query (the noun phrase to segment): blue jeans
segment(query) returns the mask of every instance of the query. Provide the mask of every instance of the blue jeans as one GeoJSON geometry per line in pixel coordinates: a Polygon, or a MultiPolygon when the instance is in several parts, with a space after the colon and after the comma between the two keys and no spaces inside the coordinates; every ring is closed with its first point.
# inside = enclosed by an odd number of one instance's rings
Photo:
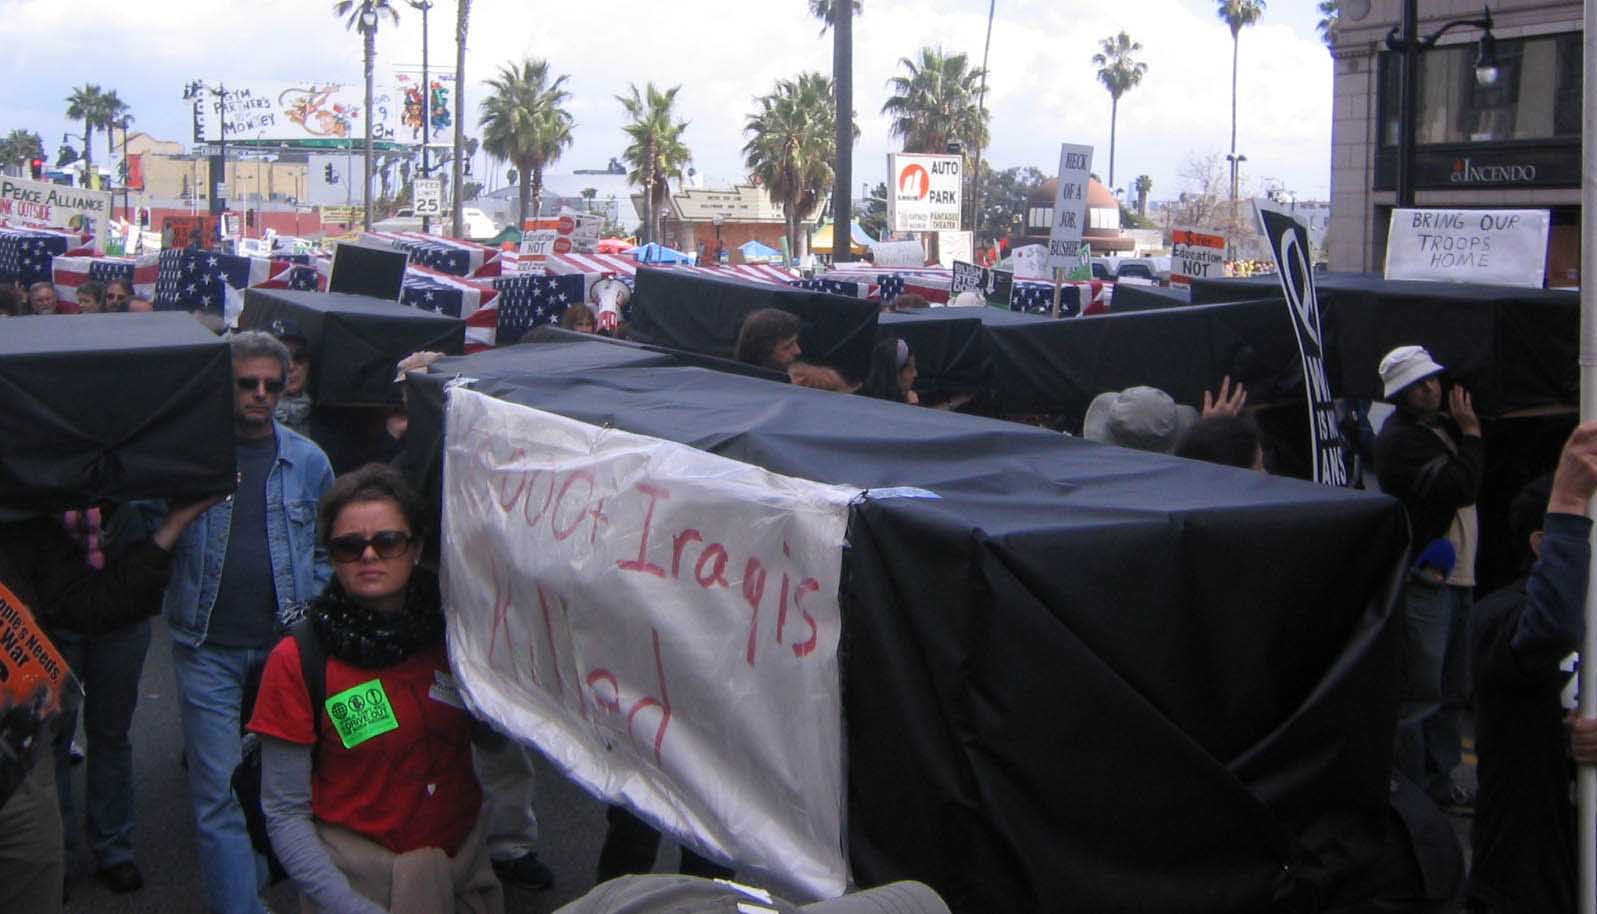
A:
{"type": "Polygon", "coordinates": [[[192,646],[173,640],[173,659],[187,759],[190,796],[195,818],[199,869],[207,907],[215,914],[263,914],[259,893],[266,886],[268,874],[265,859],[254,851],[248,836],[243,812],[231,788],[231,777],[241,758],[241,712],[246,678],[263,666],[270,647],[234,648],[208,645],[192,646]]]}
{"type": "Polygon", "coordinates": [[[87,738],[86,787],[86,828],[92,852],[100,869],[134,861],[135,812],[131,740],[129,734],[138,699],[140,678],[151,635],[151,622],[141,621],[92,637],[69,631],[53,632],[55,644],[86,690],[81,711],[64,716],[55,746],[56,782],[68,854],[76,848],[79,836],[78,816],[69,764],[69,748],[81,713],[87,738]]]}
{"type": "Polygon", "coordinates": [[[1453,784],[1452,775],[1461,758],[1461,718],[1468,704],[1469,682],[1466,639],[1469,614],[1473,601],[1471,588],[1436,583],[1411,574],[1404,588],[1404,638],[1403,647],[1404,693],[1397,733],[1395,765],[1434,799],[1443,796],[1453,784]]]}

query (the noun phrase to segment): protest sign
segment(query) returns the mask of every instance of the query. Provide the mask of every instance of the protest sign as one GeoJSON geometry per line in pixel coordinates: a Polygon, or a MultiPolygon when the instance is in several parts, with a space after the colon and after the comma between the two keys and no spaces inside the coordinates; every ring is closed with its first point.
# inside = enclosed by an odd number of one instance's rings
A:
{"type": "Polygon", "coordinates": [[[448,393],[442,549],[443,578],[452,662],[472,709],[517,738],[532,743],[585,788],[610,803],[624,804],[703,853],[812,896],[838,896],[847,884],[838,656],[840,568],[849,503],[859,491],[777,475],[675,443],[590,425],[455,387],[448,393]]]}
{"type": "Polygon", "coordinates": [[[943,231],[938,233],[938,261],[941,266],[951,268],[956,261],[972,261],[974,249],[973,231],[943,231]]]}
{"type": "Polygon", "coordinates": [[[1085,145],[1062,144],[1058,179],[1049,244],[1047,266],[1054,269],[1073,270],[1081,265],[1080,249],[1084,230],[1086,226],[1087,192],[1090,175],[1093,147],[1085,145]]]}
{"type": "Polygon", "coordinates": [[[896,232],[956,231],[960,229],[961,212],[962,168],[961,157],[956,155],[928,155],[889,153],[888,158],[889,188],[887,198],[889,228],[896,232]]]}
{"type": "Polygon", "coordinates": [[[1170,285],[1184,287],[1189,285],[1192,279],[1215,279],[1223,277],[1226,247],[1226,240],[1224,236],[1186,228],[1174,228],[1171,234],[1172,256],[1170,285]]]}
{"type": "Polygon", "coordinates": [[[925,249],[919,240],[881,242],[871,245],[872,262],[879,267],[924,267],[926,263],[925,249]]]}
{"type": "Polygon", "coordinates": [[[170,215],[163,218],[161,248],[172,249],[193,247],[203,250],[211,250],[217,240],[217,217],[212,215],[177,216],[170,215]]]}
{"type": "Polygon", "coordinates": [[[56,227],[92,236],[96,248],[103,250],[107,247],[112,198],[111,193],[10,177],[0,177],[0,218],[17,224],[56,227]]]}
{"type": "Polygon", "coordinates": [[[1013,250],[1011,254],[1014,276],[1023,279],[1040,279],[1049,278],[1051,274],[1047,266],[1048,248],[1041,245],[1027,245],[1013,250]]]}
{"type": "Polygon", "coordinates": [[[1324,362],[1324,347],[1307,230],[1291,213],[1271,200],[1255,198],[1253,205],[1259,228],[1269,243],[1297,340],[1303,367],[1314,467],[1314,481],[1343,487],[1349,482],[1342,458],[1341,438],[1324,362]]]}
{"type": "Polygon", "coordinates": [[[53,764],[51,735],[46,725],[52,717],[73,705],[82,694],[67,664],[40,627],[27,606],[0,581],[0,806],[27,774],[33,764],[53,764]]]}
{"type": "Polygon", "coordinates": [[[1391,213],[1384,278],[1391,280],[1426,280],[1543,288],[1545,277],[1549,215],[1546,210],[1445,210],[1395,209],[1391,213]]]}
{"type": "Polygon", "coordinates": [[[952,276],[950,290],[950,299],[965,291],[972,289],[983,291],[983,280],[986,270],[977,265],[961,261],[954,261],[952,265],[952,276]]]}

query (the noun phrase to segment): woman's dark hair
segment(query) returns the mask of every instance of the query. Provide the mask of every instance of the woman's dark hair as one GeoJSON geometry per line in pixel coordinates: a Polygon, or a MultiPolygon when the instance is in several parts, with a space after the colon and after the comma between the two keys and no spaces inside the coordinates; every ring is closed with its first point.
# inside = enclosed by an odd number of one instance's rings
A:
{"type": "Polygon", "coordinates": [[[900,389],[898,376],[903,367],[913,356],[905,342],[897,337],[888,337],[878,341],[873,348],[869,368],[859,393],[870,397],[901,402],[905,401],[904,392],[900,389]],[[906,357],[904,362],[899,362],[900,346],[906,357]]]}
{"type": "Polygon", "coordinates": [[[1216,415],[1201,419],[1191,427],[1183,437],[1174,452],[1176,456],[1247,469],[1252,467],[1261,447],[1260,433],[1251,419],[1243,416],[1216,415]]]}
{"type": "Polygon", "coordinates": [[[90,296],[98,303],[103,304],[105,299],[104,288],[99,282],[90,280],[83,283],[77,287],[76,293],[77,297],[86,294],[90,296]]]}
{"type": "Polygon", "coordinates": [[[9,316],[16,316],[20,314],[28,314],[29,312],[24,305],[25,298],[19,295],[14,285],[0,285],[0,315],[9,316]]]}
{"type": "Polygon", "coordinates": [[[596,326],[596,319],[591,309],[584,303],[578,302],[569,306],[562,315],[559,321],[559,326],[563,329],[574,330],[577,324],[583,321],[596,326]]]}
{"type": "Polygon", "coordinates": [[[333,525],[343,509],[352,503],[391,500],[397,503],[413,536],[420,536],[426,530],[427,510],[425,505],[405,478],[399,471],[386,464],[370,463],[338,477],[320,499],[317,530],[319,542],[326,544],[330,538],[333,525]]]}
{"type": "Polygon", "coordinates": [[[784,340],[799,335],[801,327],[799,319],[791,313],[778,309],[769,308],[753,311],[747,315],[740,329],[734,352],[734,360],[763,367],[773,367],[770,363],[773,350],[784,340]]]}

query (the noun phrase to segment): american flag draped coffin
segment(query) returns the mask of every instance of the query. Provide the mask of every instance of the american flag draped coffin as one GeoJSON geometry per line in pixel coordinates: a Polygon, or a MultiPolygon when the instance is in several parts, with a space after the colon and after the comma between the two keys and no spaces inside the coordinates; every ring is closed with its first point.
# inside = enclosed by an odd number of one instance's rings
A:
{"type": "Polygon", "coordinates": [[[223,316],[229,325],[235,325],[243,305],[243,292],[248,288],[265,285],[289,289],[298,269],[300,283],[314,282],[307,258],[298,258],[308,263],[296,263],[292,260],[229,254],[192,248],[163,250],[160,255],[154,303],[158,310],[203,311],[223,316]]]}
{"type": "Polygon", "coordinates": [[[153,254],[134,257],[121,257],[59,256],[54,258],[52,266],[54,287],[60,302],[74,302],[78,286],[91,281],[103,286],[113,281],[124,281],[130,283],[136,296],[153,301],[158,274],[158,256],[153,254]]]}
{"type": "Polygon", "coordinates": [[[362,234],[362,243],[379,245],[406,252],[410,263],[455,276],[478,278],[491,278],[501,274],[500,250],[472,242],[418,233],[402,232],[367,232],[362,234]]]}
{"type": "Polygon", "coordinates": [[[25,287],[41,281],[52,282],[52,262],[55,257],[69,254],[84,255],[93,253],[91,246],[86,246],[80,237],[69,233],[38,229],[0,228],[0,282],[19,283],[25,287]]]}

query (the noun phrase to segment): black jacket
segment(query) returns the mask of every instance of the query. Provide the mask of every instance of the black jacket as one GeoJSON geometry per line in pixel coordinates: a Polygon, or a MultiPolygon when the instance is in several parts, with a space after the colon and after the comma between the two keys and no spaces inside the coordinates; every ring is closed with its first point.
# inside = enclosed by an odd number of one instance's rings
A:
{"type": "Polygon", "coordinates": [[[1484,446],[1481,437],[1463,435],[1452,418],[1440,413],[1422,417],[1400,407],[1387,421],[1378,435],[1374,449],[1375,467],[1382,491],[1399,499],[1408,511],[1411,527],[1411,558],[1430,542],[1445,535],[1457,511],[1476,502],[1481,484],[1484,462],[1484,446]],[[1450,449],[1443,440],[1444,435],[1455,447],[1450,449]]]}
{"type": "Polygon", "coordinates": [[[48,630],[68,629],[92,635],[152,616],[159,611],[162,592],[169,578],[171,555],[147,540],[131,545],[120,558],[109,558],[101,571],[88,568],[84,550],[53,515],[42,515],[0,525],[0,582],[4,583],[48,630]]]}

